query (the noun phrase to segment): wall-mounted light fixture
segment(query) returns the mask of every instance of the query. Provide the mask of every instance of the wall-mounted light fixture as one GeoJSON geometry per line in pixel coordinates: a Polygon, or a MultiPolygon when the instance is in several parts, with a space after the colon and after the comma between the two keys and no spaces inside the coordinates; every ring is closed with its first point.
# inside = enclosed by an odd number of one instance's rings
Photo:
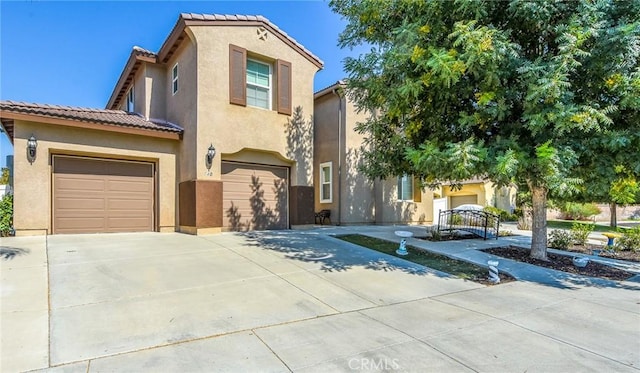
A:
{"type": "Polygon", "coordinates": [[[27,141],[27,159],[31,165],[35,161],[37,152],[36,153],[37,146],[37,142],[36,138],[32,135],[31,136],[27,141]]]}
{"type": "Polygon", "coordinates": [[[212,163],[216,153],[216,150],[212,144],[211,144],[208,149],[206,155],[206,160],[205,158],[206,164],[207,171],[208,170],[210,170],[212,166],[212,163]]]}

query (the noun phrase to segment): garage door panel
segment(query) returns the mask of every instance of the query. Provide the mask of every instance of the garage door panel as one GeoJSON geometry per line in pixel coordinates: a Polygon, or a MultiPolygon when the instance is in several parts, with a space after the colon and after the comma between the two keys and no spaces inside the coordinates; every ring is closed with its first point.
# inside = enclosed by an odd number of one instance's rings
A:
{"type": "Polygon", "coordinates": [[[57,219],[59,225],[56,229],[57,233],[84,232],[91,231],[95,232],[95,230],[100,229],[104,224],[103,218],[91,217],[87,216],[85,217],[61,217],[57,219]]]}
{"type": "Polygon", "coordinates": [[[79,191],[99,191],[101,192],[105,190],[105,181],[98,179],[89,179],[81,177],[63,177],[61,176],[56,179],[56,187],[58,191],[62,192],[66,191],[76,193],[79,191]]]}
{"type": "Polygon", "coordinates": [[[131,192],[150,193],[152,190],[152,184],[150,180],[143,180],[142,181],[128,180],[109,180],[107,184],[107,190],[113,192],[131,192]]]}
{"type": "Polygon", "coordinates": [[[288,224],[288,198],[287,194],[288,172],[286,168],[281,167],[222,162],[223,197],[223,224],[225,229],[236,230],[286,229],[288,224]]]}
{"type": "Polygon", "coordinates": [[[129,216],[125,218],[109,218],[107,222],[108,226],[113,230],[126,232],[127,231],[137,231],[146,227],[151,223],[150,219],[146,217],[140,217],[138,218],[129,216]]]}
{"type": "Polygon", "coordinates": [[[153,231],[154,188],[153,165],[149,163],[142,163],[60,156],[54,156],[53,193],[53,233],[79,233],[153,231]]]}
{"type": "Polygon", "coordinates": [[[150,201],[131,199],[118,199],[112,198],[108,200],[107,207],[110,210],[114,212],[121,211],[132,213],[141,212],[147,214],[152,206],[150,201]]]}
{"type": "Polygon", "coordinates": [[[55,203],[59,212],[62,212],[72,210],[76,211],[79,210],[104,210],[105,204],[105,200],[102,198],[61,198],[59,197],[55,199],[55,203]]]}

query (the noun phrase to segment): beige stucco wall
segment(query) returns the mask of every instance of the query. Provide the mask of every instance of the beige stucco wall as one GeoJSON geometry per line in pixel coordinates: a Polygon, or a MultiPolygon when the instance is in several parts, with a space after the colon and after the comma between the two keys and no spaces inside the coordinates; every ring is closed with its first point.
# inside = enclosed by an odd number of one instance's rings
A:
{"type": "Polygon", "coordinates": [[[188,169],[187,173],[201,179],[219,180],[221,176],[221,164],[222,156],[216,156],[210,174],[205,167],[205,153],[210,144],[214,144],[218,154],[234,154],[245,148],[260,149],[269,152],[275,152],[292,161],[291,172],[291,185],[311,186],[313,177],[312,153],[313,145],[313,136],[311,123],[313,111],[313,80],[318,68],[303,56],[271,33],[266,40],[259,40],[256,26],[192,26],[188,28],[194,39],[197,46],[197,75],[199,80],[197,87],[197,136],[195,144],[190,150],[196,155],[195,164],[184,164],[188,169]],[[229,43],[245,48],[250,57],[257,57],[266,62],[274,62],[277,58],[292,62],[292,107],[295,115],[290,116],[276,113],[277,111],[229,104],[229,43]],[[288,135],[287,130],[288,123],[292,120],[296,121],[294,133],[288,135]],[[297,106],[301,112],[295,113],[297,106]]]}
{"type": "Polygon", "coordinates": [[[332,163],[332,180],[338,180],[338,134],[339,110],[339,101],[337,96],[333,94],[327,94],[315,100],[314,113],[314,157],[313,161],[314,165],[314,201],[315,211],[327,209],[332,211],[332,223],[339,223],[337,211],[338,207],[338,189],[336,181],[332,185],[332,198],[331,202],[320,203],[320,190],[321,186],[320,171],[320,164],[328,162],[332,163]]]}
{"type": "Polygon", "coordinates": [[[432,223],[433,219],[433,204],[434,192],[428,188],[420,192],[421,195],[420,202],[404,201],[398,201],[398,195],[397,178],[388,178],[390,179],[376,181],[376,223],[381,224],[407,223],[416,224],[432,223]]]}
{"type": "MultiPolygon", "coordinates": [[[[166,119],[166,100],[165,98],[167,94],[171,95],[171,91],[169,85],[171,81],[171,76],[167,77],[166,70],[163,66],[149,64],[145,64],[144,72],[144,84],[145,90],[144,103],[144,107],[141,114],[147,118],[162,119],[166,119]]],[[[174,66],[170,65],[169,70],[174,66]]]]}
{"type": "Polygon", "coordinates": [[[163,101],[166,108],[166,119],[183,127],[184,131],[183,138],[180,144],[179,153],[179,171],[178,178],[179,182],[196,179],[198,175],[196,170],[198,156],[204,160],[204,154],[198,153],[198,94],[199,86],[197,66],[198,61],[196,45],[189,32],[187,32],[188,37],[181,45],[176,52],[164,67],[166,87],[164,91],[164,100],[156,100],[160,105],[163,101]],[[179,78],[179,90],[174,96],[168,86],[171,82],[171,69],[178,62],[179,78]]]}
{"type": "Polygon", "coordinates": [[[359,223],[371,223],[375,222],[375,186],[374,182],[367,179],[357,168],[364,162],[362,153],[365,136],[356,132],[355,128],[358,122],[365,122],[368,118],[368,114],[364,112],[358,113],[354,104],[345,98],[343,99],[345,116],[344,123],[344,133],[343,140],[344,144],[342,179],[342,209],[341,213],[343,222],[352,224],[359,223]]]}
{"type": "Polygon", "coordinates": [[[175,200],[176,190],[176,161],[177,141],[132,135],[15,120],[14,147],[15,151],[14,166],[15,177],[14,212],[14,225],[17,235],[44,234],[51,233],[51,193],[52,189],[51,154],[65,154],[150,161],[156,163],[157,177],[156,204],[156,221],[160,231],[174,231],[176,224],[175,200]],[[26,141],[33,134],[38,141],[37,158],[32,165],[26,160],[26,141]]]}
{"type": "Polygon", "coordinates": [[[315,99],[314,118],[314,137],[315,141],[314,152],[314,175],[315,211],[326,209],[332,210],[331,222],[335,224],[370,224],[375,222],[375,208],[374,185],[357,169],[362,160],[362,146],[364,137],[355,131],[355,124],[366,119],[364,114],[356,113],[354,106],[345,98],[330,92],[315,99]],[[332,165],[332,201],[324,203],[320,201],[320,165],[330,161],[332,165]]]}

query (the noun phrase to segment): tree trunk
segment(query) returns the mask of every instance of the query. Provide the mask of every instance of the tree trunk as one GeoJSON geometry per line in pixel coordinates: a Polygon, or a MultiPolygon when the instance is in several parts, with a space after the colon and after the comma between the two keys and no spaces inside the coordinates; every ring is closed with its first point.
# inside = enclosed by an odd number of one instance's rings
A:
{"type": "Polygon", "coordinates": [[[530,181],[528,182],[532,197],[532,232],[531,257],[542,260],[547,260],[547,223],[546,214],[547,188],[537,185],[530,181]]]}
{"type": "Polygon", "coordinates": [[[617,206],[616,202],[611,202],[610,205],[610,226],[614,228],[617,227],[617,206]]]}

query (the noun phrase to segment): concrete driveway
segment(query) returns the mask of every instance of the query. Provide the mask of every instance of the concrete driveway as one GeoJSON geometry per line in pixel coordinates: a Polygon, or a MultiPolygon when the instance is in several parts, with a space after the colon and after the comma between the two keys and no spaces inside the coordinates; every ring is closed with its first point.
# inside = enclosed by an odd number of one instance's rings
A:
{"type": "Polygon", "coordinates": [[[58,372],[148,371],[161,372],[257,371],[560,371],[638,371],[640,367],[640,293],[632,287],[578,286],[570,290],[521,281],[488,288],[337,240],[322,230],[193,236],[161,233],[51,236],[0,239],[0,246],[14,253],[1,260],[2,341],[0,363],[3,372],[43,369],[58,372]]]}

